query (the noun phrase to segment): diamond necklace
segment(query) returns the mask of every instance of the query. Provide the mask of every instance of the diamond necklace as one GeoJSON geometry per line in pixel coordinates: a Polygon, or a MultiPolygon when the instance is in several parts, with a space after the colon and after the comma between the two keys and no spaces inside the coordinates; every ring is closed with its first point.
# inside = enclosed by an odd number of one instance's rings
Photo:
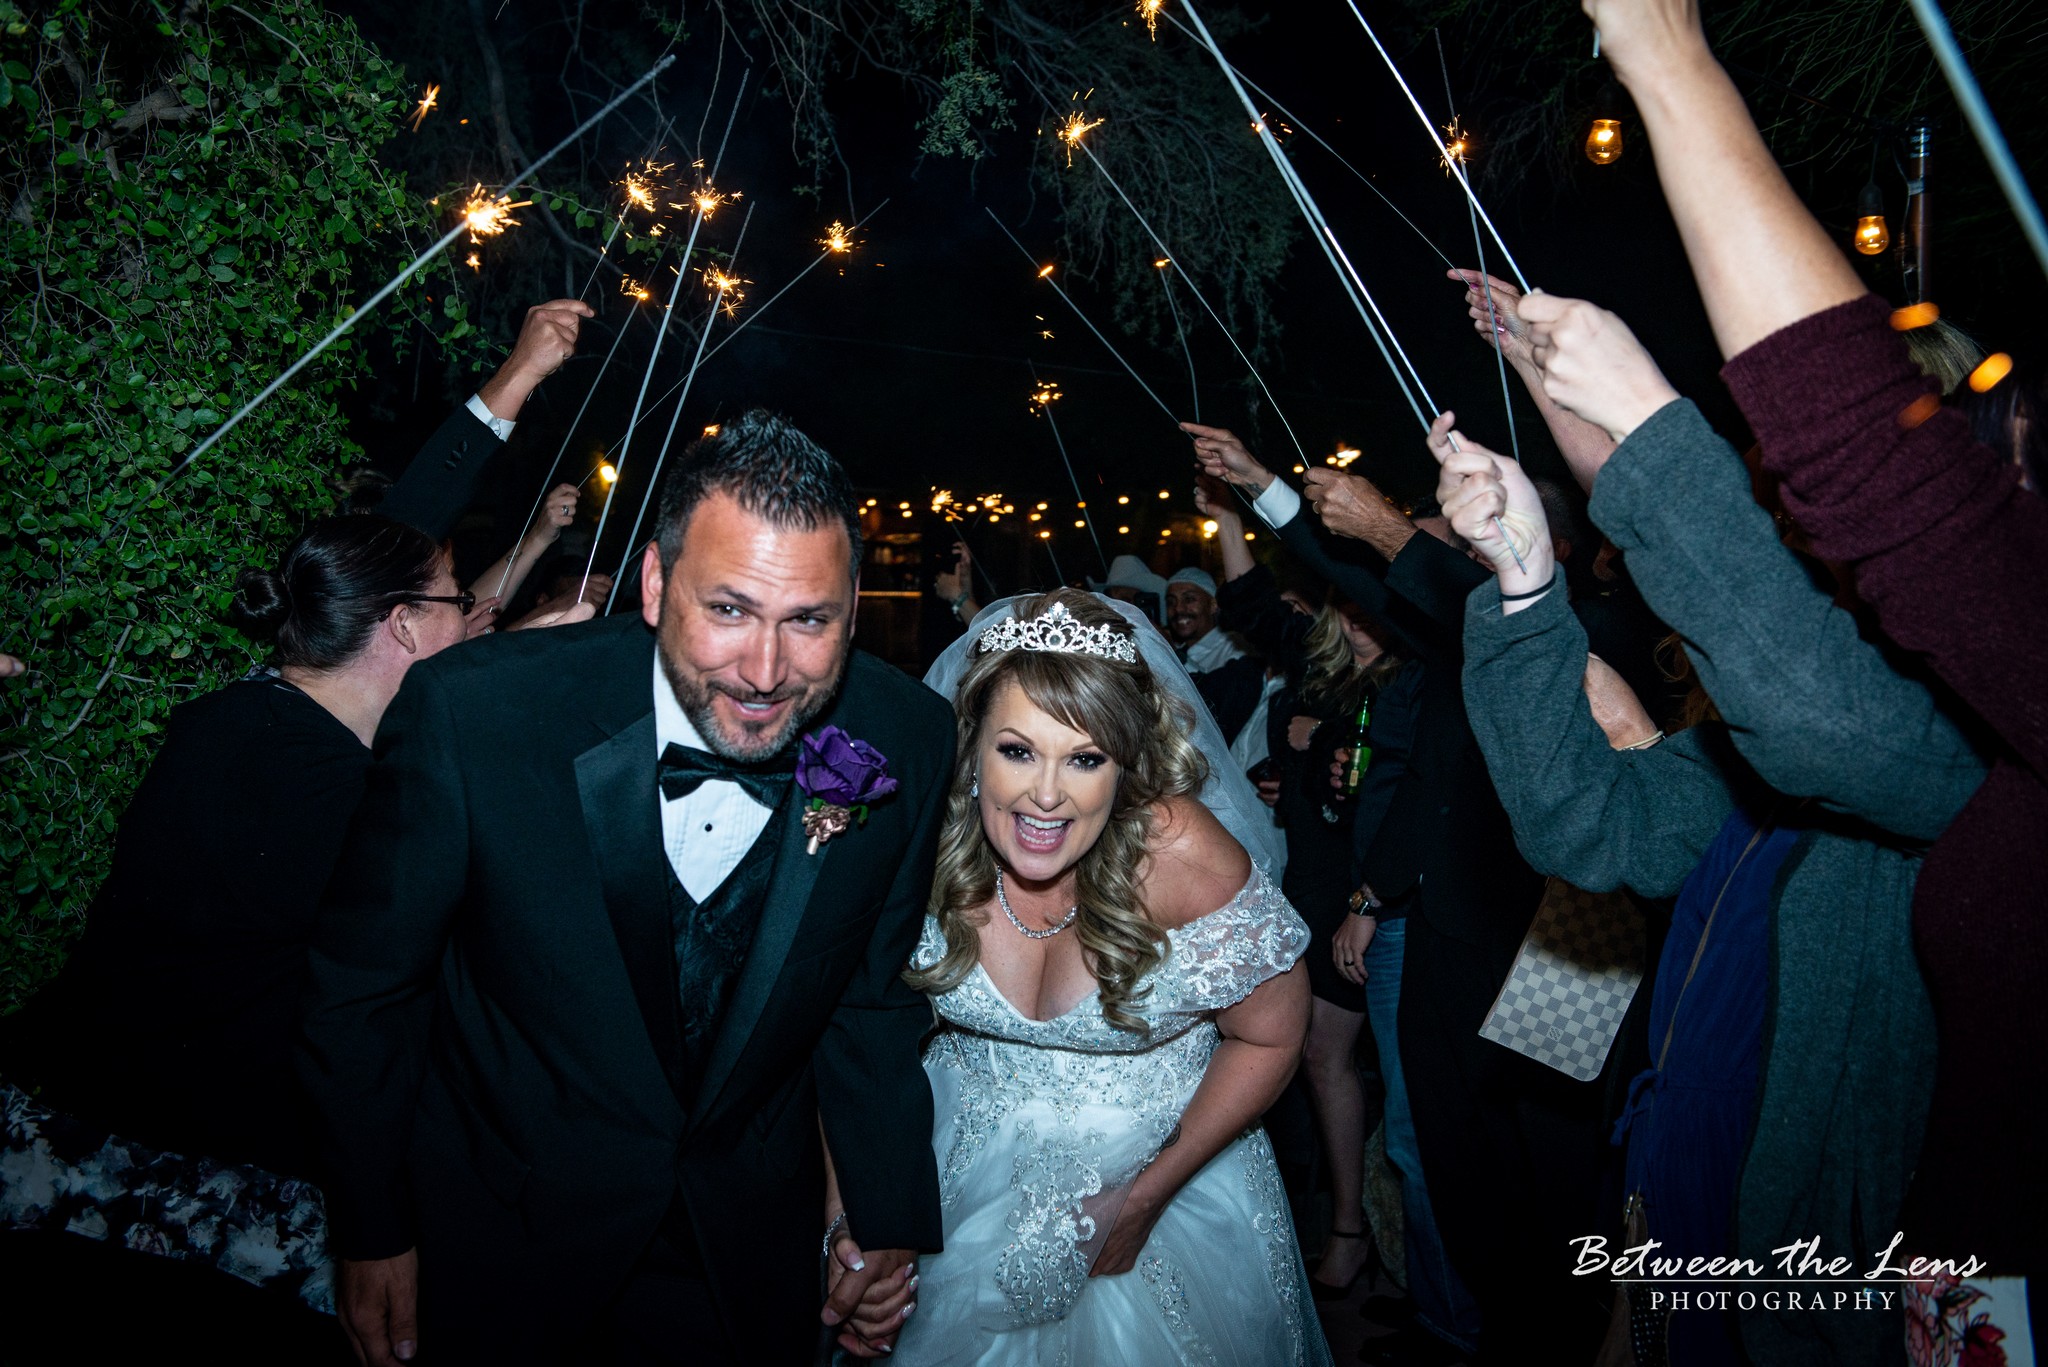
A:
{"type": "Polygon", "coordinates": [[[1078,905],[1071,907],[1061,922],[1044,930],[1033,930],[1024,925],[1011,907],[1005,894],[1003,872],[999,866],[996,871],[995,884],[998,903],[1014,927],[1026,937],[1035,941],[1048,939],[1056,935],[1072,924],[1078,913],[1078,905]]]}

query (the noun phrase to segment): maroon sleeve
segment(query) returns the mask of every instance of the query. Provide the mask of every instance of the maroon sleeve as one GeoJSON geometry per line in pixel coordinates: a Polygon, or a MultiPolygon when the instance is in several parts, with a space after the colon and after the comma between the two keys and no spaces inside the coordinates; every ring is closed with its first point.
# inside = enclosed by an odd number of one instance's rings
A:
{"type": "Polygon", "coordinates": [[[1936,386],[1915,367],[1882,299],[1869,295],[1800,320],[1733,357],[1722,373],[1758,438],[1765,468],[1783,480],[1783,502],[1823,558],[1850,563],[1858,591],[1894,641],[1919,655],[2039,773],[2048,767],[2048,585],[2048,502],[2021,486],[2015,466],[1973,439],[1965,416],[1936,402],[1936,386]]]}

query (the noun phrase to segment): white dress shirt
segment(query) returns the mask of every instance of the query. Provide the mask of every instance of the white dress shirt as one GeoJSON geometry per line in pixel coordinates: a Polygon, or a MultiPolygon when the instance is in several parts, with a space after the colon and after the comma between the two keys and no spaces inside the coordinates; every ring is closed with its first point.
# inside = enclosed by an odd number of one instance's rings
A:
{"type": "Polygon", "coordinates": [[[516,425],[516,420],[501,418],[495,415],[479,395],[472,395],[467,402],[466,407],[470,413],[487,426],[500,441],[508,441],[516,425]]]}
{"type": "MultiPolygon", "coordinates": [[[[668,860],[685,889],[701,904],[714,893],[760,836],[772,815],[771,809],[754,800],[737,782],[710,779],[682,798],[662,800],[663,841],[668,860]]],[[[710,752],[679,704],[657,656],[653,671],[656,760],[669,743],[710,752]]]]}
{"type": "Polygon", "coordinates": [[[1190,674],[1209,673],[1246,654],[1231,635],[1218,628],[1213,628],[1185,648],[1184,661],[1190,674]]]}
{"type": "Polygon", "coordinates": [[[1268,486],[1253,502],[1253,509],[1268,525],[1276,530],[1293,520],[1300,512],[1302,500],[1300,494],[1276,476],[1268,486]]]}

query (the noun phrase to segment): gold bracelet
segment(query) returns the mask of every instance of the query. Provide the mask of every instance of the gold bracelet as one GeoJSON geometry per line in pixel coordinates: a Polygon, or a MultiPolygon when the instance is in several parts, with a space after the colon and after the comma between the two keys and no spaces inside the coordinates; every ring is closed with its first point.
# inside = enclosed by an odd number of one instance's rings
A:
{"type": "Polygon", "coordinates": [[[1636,751],[1645,750],[1654,746],[1666,738],[1666,733],[1660,729],[1648,738],[1632,744],[1615,748],[1621,751],[1636,751]]]}

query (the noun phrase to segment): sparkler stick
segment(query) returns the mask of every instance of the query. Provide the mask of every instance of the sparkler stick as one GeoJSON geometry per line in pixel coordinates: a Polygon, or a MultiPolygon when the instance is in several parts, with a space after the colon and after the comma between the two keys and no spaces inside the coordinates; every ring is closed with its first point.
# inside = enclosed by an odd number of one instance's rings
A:
{"type": "MultiPolygon", "coordinates": [[[[675,279],[640,386],[626,431],[619,445],[615,466],[623,477],[625,459],[643,410],[646,394],[667,333],[677,299],[689,271],[689,262],[706,214],[701,205],[693,219],[690,233],[680,257],[675,279]]],[[[733,125],[744,97],[748,74],[744,71],[712,169],[712,182],[716,180],[733,125]]],[[[583,578],[579,585],[578,602],[587,584],[608,518],[612,499],[607,495],[592,543],[583,578]]]]}
{"type": "MultiPolygon", "coordinates": [[[[1455,263],[1397,204],[1369,178],[1308,125],[1240,69],[1231,67],[1240,81],[1282,116],[1292,127],[1297,128],[1323,149],[1379,199],[1431,249],[1447,267],[1455,269],[1455,263]]],[[[1189,38],[1198,37],[1174,16],[1168,13],[1165,18],[1189,38]]]]}
{"type": "MultiPolygon", "coordinates": [[[[1095,326],[1051,276],[1051,267],[1039,269],[1039,276],[1057,292],[1068,306],[1124,368],[1144,391],[1177,426],[1179,419],[1137,371],[1095,326]]],[[[1039,262],[994,212],[992,208],[987,208],[989,216],[1035,268],[1039,262]]]]}
{"type": "Polygon", "coordinates": [[[1338,273],[1340,284],[1350,297],[1419,422],[1427,429],[1429,423],[1388,347],[1390,342],[1415,381],[1415,389],[1423,389],[1420,379],[1381,312],[1287,157],[1192,4],[1189,0],[1185,6],[1202,42],[1209,50],[1252,120],[1255,129],[1313,232],[1327,259],[1338,273]],[[1378,331],[1372,319],[1378,318],[1378,331]]]}
{"type": "Polygon", "coordinates": [[[1177,270],[1177,264],[1168,257],[1154,264],[1161,273],[1162,288],[1175,324],[1177,336],[1188,364],[1193,412],[1193,420],[1199,423],[1201,419],[1199,392],[1194,362],[1177,304],[1174,300],[1171,279],[1172,273],[1177,270]]]}
{"type": "MultiPolygon", "coordinates": [[[[707,273],[714,286],[714,299],[701,328],[696,353],[682,383],[682,392],[676,403],[652,472],[629,532],[628,541],[601,615],[609,614],[637,543],[637,537],[653,495],[660,482],[661,472],[694,379],[702,364],[711,330],[721,310],[729,308],[728,295],[738,283],[726,272],[707,273]]],[[[754,209],[749,205],[731,253],[735,263],[754,209]]],[[[594,561],[596,546],[594,541],[592,555],[594,561]]]]}
{"type": "MultiPolygon", "coordinates": [[[[360,306],[347,314],[318,342],[225,421],[179,462],[136,506],[146,505],[177,477],[363,317],[367,315],[460,236],[476,229],[467,217],[418,256],[360,306]]],[[[656,77],[676,60],[672,54],[662,57],[646,74],[585,120],[582,124],[507,183],[507,190],[521,184],[656,77]]],[[[127,522],[124,516],[108,534],[127,522]]]]}
{"type": "MultiPolygon", "coordinates": [[[[1481,288],[1486,300],[1489,322],[1507,420],[1512,454],[1518,464],[1521,460],[1511,391],[1507,373],[1500,324],[1491,287],[1482,284],[1481,288]]],[[[1483,237],[1473,206],[1468,203],[1468,216],[1474,239],[1478,270],[1484,278],[1487,274],[1483,237]]],[[[1439,30],[1435,36],[1448,107],[1455,105],[1439,30]]],[[[1458,120],[1453,108],[1452,125],[1457,126],[1458,120]]]]}
{"type": "Polygon", "coordinates": [[[1095,546],[1106,577],[1109,572],[1109,563],[1093,524],[1092,517],[1053,413],[1053,405],[1060,396],[1056,387],[1040,384],[1034,364],[1031,368],[1036,391],[1033,396],[1034,406],[1047,421],[1068,474],[1091,538],[1095,546]]]}
{"type": "MultiPolygon", "coordinates": [[[[515,548],[530,530],[570,444],[625,335],[638,315],[636,307],[630,312],[618,331],[572,422],[566,430],[556,457],[551,462],[528,518],[523,525],[519,539],[514,544],[515,548]]],[[[508,560],[495,593],[501,598],[512,567],[512,560],[508,560]]]]}
{"type": "MultiPolygon", "coordinates": [[[[1344,0],[1396,80],[1428,134],[1433,145],[1440,147],[1435,126],[1421,106],[1401,72],[1354,0],[1344,0]]],[[[1524,274],[1473,190],[1462,166],[1453,160],[1448,164],[1464,191],[1472,210],[1484,223],[1525,294],[1533,292],[1524,274]]]]}
{"type": "Polygon", "coordinates": [[[2048,230],[2040,209],[1936,0],[1910,0],[1912,9],[2032,249],[2044,271],[2048,271],[2048,230]]]}
{"type": "Polygon", "coordinates": [[[1052,563],[1057,581],[1063,586],[1066,582],[1065,577],[1052,547],[1051,540],[1047,538],[1041,538],[1041,544],[1046,549],[1048,556],[1052,563]]]}
{"type": "MultiPolygon", "coordinates": [[[[753,307],[747,316],[741,319],[716,346],[711,347],[703,359],[707,363],[783,296],[829,256],[850,248],[832,246],[828,235],[824,251],[764,302],[753,307]]],[[[889,204],[890,200],[884,199],[853,225],[856,229],[863,226],[889,204]]],[[[679,381],[654,401],[657,408],[684,387],[684,381],[679,381]]]]}
{"type": "MultiPolygon", "coordinates": [[[[1227,338],[1265,395],[1305,464],[1307,460],[1306,452],[1261,373],[1227,327],[1216,310],[1183,272],[1181,277],[1187,281],[1190,291],[1227,338]]],[[[1083,143],[1081,149],[1131,212],[1162,255],[1172,260],[1173,254],[1093,151],[1083,143]]]]}

